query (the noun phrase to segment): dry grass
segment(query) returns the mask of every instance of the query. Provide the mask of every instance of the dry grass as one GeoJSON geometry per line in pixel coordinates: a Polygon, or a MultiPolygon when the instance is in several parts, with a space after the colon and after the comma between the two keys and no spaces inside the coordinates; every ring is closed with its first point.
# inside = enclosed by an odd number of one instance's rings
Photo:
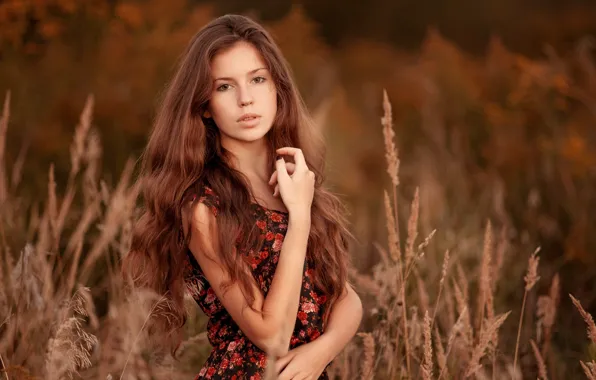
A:
{"type": "Polygon", "coordinates": [[[544,380],[548,380],[548,376],[547,374],[548,372],[543,358],[536,344],[532,339],[530,342],[537,363],[540,379],[544,380]]]}
{"type": "Polygon", "coordinates": [[[585,311],[580,302],[580,301],[575,298],[571,295],[569,295],[573,303],[580,313],[587,325],[588,331],[588,337],[592,342],[596,344],[596,325],[591,315],[585,311]]]}
{"type": "MultiPolygon", "coordinates": [[[[146,322],[153,313],[167,311],[167,307],[157,307],[164,298],[150,294],[133,294],[124,300],[117,274],[119,258],[127,251],[130,232],[129,224],[133,217],[138,188],[129,184],[132,172],[132,160],[127,166],[113,191],[106,182],[98,182],[98,168],[101,157],[101,145],[97,134],[91,129],[93,100],[89,97],[76,130],[71,152],[71,168],[66,187],[62,192],[55,180],[54,166],[50,164],[47,199],[41,215],[33,211],[30,218],[19,216],[16,207],[18,199],[16,193],[4,193],[4,199],[0,200],[0,231],[2,238],[2,284],[0,288],[0,346],[3,376],[8,379],[58,379],[118,377],[122,379],[163,378],[175,378],[192,375],[174,368],[172,359],[155,356],[150,343],[143,334],[146,322]],[[20,228],[26,231],[31,240],[15,259],[6,236],[20,228]],[[110,295],[107,313],[99,317],[96,312],[97,298],[106,293],[110,295]],[[79,285],[88,282],[92,273],[97,276],[97,269],[108,272],[101,282],[95,279],[95,290],[79,285]],[[82,191],[82,205],[75,207],[75,194],[82,191]]],[[[8,118],[9,95],[7,95],[0,130],[1,151],[3,152],[8,118]]],[[[0,189],[6,189],[7,178],[1,177],[0,189]]],[[[13,176],[20,175],[18,168],[12,171],[13,176]]],[[[191,342],[200,342],[195,336],[191,342]]]]}
{"type": "Polygon", "coordinates": [[[424,322],[424,358],[421,370],[422,372],[422,378],[425,380],[431,380],[433,377],[433,352],[432,348],[431,327],[432,322],[427,309],[425,313],[424,322]]]}
{"type": "Polygon", "coordinates": [[[525,285],[524,297],[523,298],[520,316],[517,338],[516,342],[513,367],[517,369],[516,365],[518,357],[519,344],[520,340],[522,325],[525,309],[526,301],[528,293],[535,285],[539,278],[537,274],[539,258],[537,254],[539,250],[538,248],[531,256],[528,261],[528,267],[526,276],[524,277],[525,285]]]}
{"type": "MultiPolygon", "coordinates": [[[[446,279],[449,275],[450,261],[449,250],[445,253],[433,309],[428,309],[429,302],[428,287],[418,274],[417,266],[423,266],[423,256],[419,250],[429,245],[428,238],[414,251],[415,241],[418,234],[419,195],[417,189],[412,203],[407,232],[405,257],[401,255],[402,249],[397,226],[396,203],[392,205],[388,191],[384,193],[385,212],[388,231],[388,256],[383,248],[378,247],[383,261],[374,269],[372,276],[353,274],[356,283],[375,298],[375,312],[382,320],[376,322],[370,336],[375,338],[378,351],[373,370],[378,378],[398,379],[403,378],[488,378],[518,377],[521,370],[517,365],[517,360],[524,314],[528,294],[538,284],[539,249],[535,250],[528,260],[527,272],[524,278],[524,292],[515,347],[510,360],[498,350],[499,332],[511,311],[495,314],[494,295],[505,254],[506,242],[494,240],[492,222],[488,222],[486,226],[478,280],[477,303],[475,317],[477,322],[472,326],[469,302],[470,288],[466,273],[461,264],[457,263],[457,274],[446,294],[449,301],[440,301],[446,279]],[[424,309],[424,322],[419,321],[417,307],[411,306],[408,314],[405,299],[406,289],[410,289],[407,283],[411,273],[416,273],[416,287],[420,304],[424,309]],[[455,304],[459,315],[456,321],[448,317],[450,304],[455,304]],[[445,350],[441,331],[448,332],[445,350]],[[431,332],[434,326],[435,350],[432,349],[431,332]],[[421,324],[424,338],[422,344],[419,338],[421,324]],[[435,362],[439,370],[437,376],[433,377],[435,362]],[[414,359],[409,365],[408,358],[414,359]],[[443,317],[435,321],[437,315],[443,317]]],[[[542,296],[541,321],[538,331],[545,351],[550,340],[558,306],[559,278],[555,275],[548,295],[542,296]]],[[[388,166],[394,169],[397,158],[394,145],[388,140],[395,135],[388,131],[391,109],[384,94],[385,115],[382,120],[388,166]]],[[[548,379],[548,370],[544,359],[534,341],[530,341],[536,360],[538,377],[548,379]]],[[[592,334],[593,321],[578,307],[588,325],[588,331],[592,334]]],[[[400,183],[392,175],[396,170],[388,170],[393,187],[400,183]]],[[[587,375],[592,367],[582,361],[581,365],[587,375]]],[[[338,367],[346,364],[336,363],[338,367]]]]}
{"type": "Polygon", "coordinates": [[[361,338],[362,336],[363,342],[364,359],[361,367],[361,378],[366,380],[374,378],[374,365],[375,347],[375,343],[374,339],[370,333],[357,333],[361,338]]]}

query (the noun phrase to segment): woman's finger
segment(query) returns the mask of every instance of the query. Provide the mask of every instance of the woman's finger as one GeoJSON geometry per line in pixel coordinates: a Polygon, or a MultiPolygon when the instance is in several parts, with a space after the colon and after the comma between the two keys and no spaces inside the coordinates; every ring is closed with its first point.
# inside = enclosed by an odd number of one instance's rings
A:
{"type": "Polygon", "coordinates": [[[298,374],[298,369],[292,367],[291,363],[286,367],[285,367],[279,375],[278,380],[291,380],[295,378],[298,374]]]}
{"type": "Polygon", "coordinates": [[[276,161],[276,165],[277,179],[278,181],[282,180],[286,180],[289,179],[289,175],[286,169],[285,161],[282,156],[276,161]]]}
{"type": "Polygon", "coordinates": [[[274,197],[278,197],[276,196],[279,195],[279,185],[276,184],[273,194],[274,197]]]}
{"type": "MultiPolygon", "coordinates": [[[[292,163],[286,162],[286,168],[288,172],[290,175],[294,173],[295,169],[295,165],[292,163]]],[[[269,185],[273,185],[276,182],[277,178],[277,171],[274,171],[270,178],[268,182],[269,185]]]]}
{"type": "Polygon", "coordinates": [[[274,171],[270,178],[268,182],[269,185],[272,185],[277,179],[277,171],[274,171]]]}
{"type": "Polygon", "coordinates": [[[309,170],[307,165],[303,154],[301,149],[292,147],[284,147],[276,150],[277,154],[284,154],[292,156],[294,159],[294,163],[296,166],[296,172],[300,171],[305,172],[309,170]]]}
{"type": "Polygon", "coordinates": [[[275,373],[278,374],[287,366],[292,359],[293,357],[293,355],[287,355],[278,359],[277,360],[275,364],[275,373]]]}

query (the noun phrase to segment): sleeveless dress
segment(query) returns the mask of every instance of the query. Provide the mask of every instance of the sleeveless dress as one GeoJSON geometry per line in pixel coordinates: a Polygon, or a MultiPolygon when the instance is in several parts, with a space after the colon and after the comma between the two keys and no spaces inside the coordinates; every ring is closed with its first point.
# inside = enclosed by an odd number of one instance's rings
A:
{"type": "MultiPolygon", "coordinates": [[[[213,348],[206,362],[194,379],[227,379],[238,380],[242,379],[255,380],[262,379],[267,363],[266,353],[251,342],[240,329],[217,297],[191,251],[187,250],[186,258],[185,283],[187,290],[208,318],[207,329],[208,339],[213,348]]],[[[256,224],[264,238],[262,249],[251,258],[252,276],[266,297],[273,278],[287,228],[289,213],[270,209],[255,203],[251,203],[256,224]]],[[[326,296],[315,288],[312,278],[313,263],[309,259],[305,261],[300,301],[295,328],[290,343],[290,349],[315,340],[323,333],[323,316],[327,307],[326,296]]],[[[213,214],[217,217],[219,200],[211,188],[203,184],[197,197],[198,201],[207,205],[213,214]]],[[[318,379],[329,380],[326,369],[318,379]]]]}

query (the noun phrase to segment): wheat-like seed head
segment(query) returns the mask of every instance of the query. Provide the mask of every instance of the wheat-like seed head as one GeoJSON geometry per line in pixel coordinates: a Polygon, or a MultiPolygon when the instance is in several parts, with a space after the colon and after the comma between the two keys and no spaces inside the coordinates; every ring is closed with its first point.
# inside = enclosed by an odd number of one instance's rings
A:
{"type": "Polygon", "coordinates": [[[498,334],[498,330],[510,313],[508,312],[499,316],[498,316],[492,320],[485,320],[480,331],[478,343],[472,353],[472,357],[469,364],[466,374],[466,378],[473,375],[483,366],[480,362],[482,358],[485,354],[493,337],[498,334]]]}
{"type": "Polygon", "coordinates": [[[389,196],[386,190],[384,193],[384,198],[386,217],[386,224],[388,232],[388,241],[390,254],[395,263],[400,261],[399,235],[396,227],[396,223],[389,196]]]}
{"type": "Polygon", "coordinates": [[[383,127],[383,131],[385,147],[385,155],[387,163],[387,171],[392,181],[393,186],[399,186],[399,169],[400,161],[399,161],[397,149],[393,140],[395,136],[392,124],[392,114],[391,105],[386,91],[384,89],[383,94],[383,103],[384,115],[381,120],[383,127]]]}
{"type": "Polygon", "coordinates": [[[433,376],[433,363],[432,348],[431,325],[431,318],[427,310],[424,317],[424,358],[421,370],[422,372],[422,378],[425,380],[432,380],[433,376]]]}
{"type": "Polygon", "coordinates": [[[443,285],[446,277],[449,263],[449,254],[450,256],[449,250],[446,250],[444,256],[444,260],[443,260],[441,276],[440,283],[441,287],[443,285]]]}
{"type": "Polygon", "coordinates": [[[406,268],[408,267],[414,258],[415,254],[414,249],[414,244],[418,234],[419,203],[419,188],[416,188],[415,194],[411,206],[411,210],[409,219],[408,224],[408,234],[406,244],[406,249],[405,253],[406,261],[406,268]]]}
{"type": "Polygon", "coordinates": [[[532,289],[539,279],[538,272],[539,257],[537,255],[540,250],[538,247],[530,257],[528,261],[528,267],[526,276],[524,278],[525,284],[525,290],[528,291],[532,289]]]}
{"type": "Polygon", "coordinates": [[[488,295],[492,288],[491,274],[492,254],[492,247],[493,243],[492,232],[492,227],[490,221],[488,221],[485,231],[483,251],[480,269],[480,274],[478,282],[479,288],[477,302],[477,315],[478,317],[476,325],[479,327],[484,317],[484,312],[488,295]]]}
{"type": "Polygon", "coordinates": [[[75,135],[70,148],[71,158],[71,176],[75,175],[79,172],[82,160],[85,154],[85,142],[89,130],[91,126],[92,115],[94,106],[94,96],[89,94],[79,120],[79,124],[75,127],[75,135]]]}
{"type": "Polygon", "coordinates": [[[437,229],[433,229],[430,233],[424,240],[423,242],[419,244],[417,248],[418,252],[418,256],[420,257],[424,256],[424,249],[426,249],[430,243],[436,233],[437,229]]]}
{"type": "Polygon", "coordinates": [[[375,342],[372,334],[368,333],[358,333],[357,335],[363,339],[364,349],[364,358],[362,364],[362,379],[369,380],[374,378],[374,364],[375,346],[375,342]]]}
{"type": "Polygon", "coordinates": [[[580,301],[575,298],[570,294],[570,297],[573,303],[580,313],[587,325],[588,329],[588,337],[592,342],[592,343],[596,344],[596,325],[591,314],[585,311],[580,302],[580,301]]]}

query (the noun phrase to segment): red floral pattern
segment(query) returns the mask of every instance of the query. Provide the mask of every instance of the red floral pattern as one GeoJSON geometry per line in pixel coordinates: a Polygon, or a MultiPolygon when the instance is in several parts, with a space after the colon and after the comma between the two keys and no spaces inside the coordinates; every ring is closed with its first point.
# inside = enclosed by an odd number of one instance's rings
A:
{"type": "MultiPolygon", "coordinates": [[[[187,265],[185,273],[186,288],[209,319],[207,326],[208,339],[213,348],[206,362],[195,379],[241,379],[258,380],[262,378],[266,365],[266,354],[249,340],[240,329],[219,300],[205,277],[192,252],[187,251],[187,265]]],[[[264,294],[267,295],[277,264],[287,228],[288,216],[286,212],[268,209],[253,202],[254,214],[257,226],[261,231],[264,242],[261,251],[250,256],[253,276],[264,294]]],[[[290,343],[291,349],[314,340],[323,333],[323,315],[327,307],[325,295],[316,290],[312,278],[312,261],[306,260],[304,268],[303,282],[296,325],[290,343]]],[[[219,199],[210,187],[204,186],[197,200],[208,206],[216,217],[218,212],[219,199]]],[[[326,371],[318,378],[325,380],[329,379],[326,371]]]]}

